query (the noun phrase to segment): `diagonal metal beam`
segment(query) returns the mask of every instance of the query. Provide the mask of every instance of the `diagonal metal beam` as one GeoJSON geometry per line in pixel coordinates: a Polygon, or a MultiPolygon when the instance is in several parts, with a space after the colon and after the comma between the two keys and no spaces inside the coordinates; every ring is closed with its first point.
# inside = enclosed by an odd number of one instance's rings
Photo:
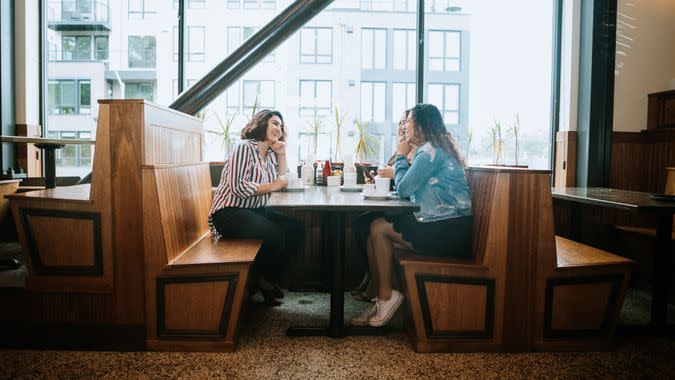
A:
{"type": "Polygon", "coordinates": [[[297,0],[246,41],[237,49],[186,91],[182,93],[169,107],[185,113],[194,115],[207,105],[269,53],[289,37],[334,0],[297,0]]]}

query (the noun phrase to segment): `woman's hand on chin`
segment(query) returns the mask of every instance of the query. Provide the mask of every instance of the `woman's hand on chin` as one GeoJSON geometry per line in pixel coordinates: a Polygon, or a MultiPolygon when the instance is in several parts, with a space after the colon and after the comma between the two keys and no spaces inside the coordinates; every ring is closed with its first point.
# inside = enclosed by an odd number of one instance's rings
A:
{"type": "Polygon", "coordinates": [[[278,140],[270,143],[270,148],[278,155],[285,155],[286,151],[286,146],[285,142],[278,140]]]}

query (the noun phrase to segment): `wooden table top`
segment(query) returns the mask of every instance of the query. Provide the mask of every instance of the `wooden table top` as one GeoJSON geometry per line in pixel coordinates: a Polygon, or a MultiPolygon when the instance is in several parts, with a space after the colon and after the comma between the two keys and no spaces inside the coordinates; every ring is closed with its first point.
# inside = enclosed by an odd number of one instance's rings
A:
{"type": "Polygon", "coordinates": [[[5,198],[11,199],[32,201],[30,200],[59,200],[78,203],[92,203],[90,196],[90,184],[81,184],[83,185],[78,185],[59,187],[48,189],[31,191],[6,195],[5,198]]]}
{"type": "Polygon", "coordinates": [[[305,191],[283,192],[277,192],[273,193],[267,205],[269,207],[282,209],[298,209],[318,211],[338,211],[342,212],[357,211],[419,211],[419,206],[406,199],[376,200],[368,199],[364,199],[361,192],[343,192],[337,187],[313,186],[308,186],[305,191]]]}
{"type": "Polygon", "coordinates": [[[632,210],[664,210],[675,211],[675,201],[661,201],[650,198],[650,193],[625,190],[607,188],[589,187],[568,187],[566,188],[552,188],[551,191],[553,198],[600,206],[632,210]]]}
{"type": "Polygon", "coordinates": [[[5,142],[25,143],[42,144],[65,145],[91,145],[96,144],[94,140],[63,139],[43,138],[33,137],[13,136],[0,135],[0,141],[5,142]]]}

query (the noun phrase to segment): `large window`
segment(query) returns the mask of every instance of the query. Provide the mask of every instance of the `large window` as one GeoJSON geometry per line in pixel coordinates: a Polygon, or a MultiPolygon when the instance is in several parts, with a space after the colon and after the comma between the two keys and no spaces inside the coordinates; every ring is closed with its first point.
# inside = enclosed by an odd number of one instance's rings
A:
{"type": "Polygon", "coordinates": [[[382,82],[361,82],[361,117],[363,121],[381,122],[385,120],[386,88],[386,83],[382,82]]]}
{"type": "MultiPolygon", "coordinates": [[[[91,145],[66,145],[66,146],[55,151],[55,161],[57,166],[75,167],[82,166],[90,166],[92,162],[92,152],[91,145]]],[[[47,134],[47,138],[64,139],[68,139],[91,140],[91,132],[87,131],[52,131],[47,134]]]]}
{"type": "Polygon", "coordinates": [[[446,71],[460,71],[460,46],[461,36],[460,32],[454,31],[435,31],[429,31],[429,70],[446,71]]]}
{"type": "Polygon", "coordinates": [[[309,117],[325,116],[331,113],[332,87],[332,81],[328,80],[301,80],[299,84],[300,88],[300,103],[299,112],[300,116],[309,117]]]}
{"type": "Polygon", "coordinates": [[[416,104],[415,93],[415,83],[404,83],[394,82],[392,92],[392,109],[391,118],[392,122],[396,122],[403,111],[410,108],[416,104]]]}
{"type": "Polygon", "coordinates": [[[48,86],[48,112],[51,114],[87,114],[91,113],[91,81],[87,79],[82,79],[78,80],[72,79],[66,79],[62,80],[50,80],[48,86]]]}
{"type": "Polygon", "coordinates": [[[91,36],[62,36],[63,60],[91,60],[91,36]]]}
{"type": "Polygon", "coordinates": [[[301,29],[300,48],[300,63],[332,63],[332,35],[333,29],[329,27],[307,27],[301,29]]]}
{"type": "Polygon", "coordinates": [[[150,6],[154,0],[128,0],[128,19],[144,19],[156,14],[156,11],[150,6]]]}
{"type": "Polygon", "coordinates": [[[362,42],[361,46],[362,68],[365,69],[386,69],[387,59],[387,33],[386,29],[376,29],[364,28],[362,31],[362,42]]]}
{"type": "Polygon", "coordinates": [[[446,124],[459,124],[460,94],[460,86],[453,84],[428,84],[428,101],[438,107],[446,124]]]}
{"type": "Polygon", "coordinates": [[[128,64],[129,68],[156,68],[156,45],[154,36],[128,36],[128,64]]]}
{"type": "Polygon", "coordinates": [[[154,83],[125,83],[125,99],[143,99],[151,101],[155,100],[154,99],[154,83]]]}
{"type": "Polygon", "coordinates": [[[95,52],[95,60],[107,60],[109,57],[109,40],[108,36],[95,36],[95,47],[94,45],[95,52]]]}
{"type": "Polygon", "coordinates": [[[243,80],[243,112],[246,114],[252,114],[253,109],[259,110],[264,109],[275,109],[275,82],[272,80],[243,80]]]}
{"type": "Polygon", "coordinates": [[[408,30],[394,29],[393,34],[394,41],[393,46],[393,68],[396,70],[407,70],[414,71],[416,68],[416,30],[408,30]]]}
{"type": "MultiPolygon", "coordinates": [[[[192,62],[200,62],[205,61],[205,26],[187,26],[187,34],[184,47],[187,61],[192,62]]],[[[174,26],[173,29],[173,60],[178,61],[178,27],[174,26]]]]}

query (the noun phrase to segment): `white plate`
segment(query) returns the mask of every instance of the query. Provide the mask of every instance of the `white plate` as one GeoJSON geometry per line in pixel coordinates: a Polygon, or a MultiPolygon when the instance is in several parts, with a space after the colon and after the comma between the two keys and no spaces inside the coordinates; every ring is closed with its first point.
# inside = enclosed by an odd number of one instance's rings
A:
{"type": "Polygon", "coordinates": [[[304,187],[293,187],[295,188],[288,187],[284,190],[287,192],[302,192],[306,190],[307,186],[302,186],[304,187]]]}
{"type": "Polygon", "coordinates": [[[398,196],[389,194],[384,195],[376,194],[363,194],[363,198],[365,199],[372,200],[385,200],[394,199],[398,198],[398,196]]]}
{"type": "Polygon", "coordinates": [[[363,189],[363,187],[358,187],[360,186],[354,187],[350,187],[340,186],[340,190],[344,192],[361,192],[363,189]]]}

